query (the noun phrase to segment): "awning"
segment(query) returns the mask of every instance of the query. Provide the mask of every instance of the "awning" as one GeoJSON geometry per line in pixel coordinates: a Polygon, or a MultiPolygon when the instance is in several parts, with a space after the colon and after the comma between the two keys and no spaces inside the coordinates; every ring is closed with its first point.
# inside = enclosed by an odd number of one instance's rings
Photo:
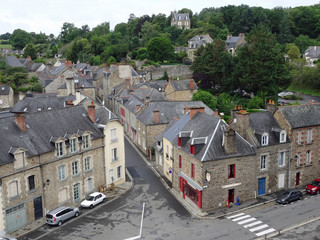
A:
{"type": "Polygon", "coordinates": [[[187,181],[189,185],[198,190],[201,191],[204,189],[200,186],[193,180],[185,174],[183,172],[179,172],[178,175],[187,181]]]}

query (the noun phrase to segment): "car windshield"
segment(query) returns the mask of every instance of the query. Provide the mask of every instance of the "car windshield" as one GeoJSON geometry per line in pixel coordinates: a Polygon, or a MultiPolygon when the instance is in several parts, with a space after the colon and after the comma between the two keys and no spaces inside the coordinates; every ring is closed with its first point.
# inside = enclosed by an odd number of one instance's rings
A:
{"type": "Polygon", "coordinates": [[[93,196],[90,196],[85,200],[92,201],[94,200],[94,197],[93,196]]]}
{"type": "Polygon", "coordinates": [[[318,186],[319,184],[319,182],[314,180],[315,181],[313,181],[309,184],[313,186],[318,186]]]}
{"type": "Polygon", "coordinates": [[[290,194],[290,191],[283,191],[281,194],[281,196],[286,196],[290,194]]]}

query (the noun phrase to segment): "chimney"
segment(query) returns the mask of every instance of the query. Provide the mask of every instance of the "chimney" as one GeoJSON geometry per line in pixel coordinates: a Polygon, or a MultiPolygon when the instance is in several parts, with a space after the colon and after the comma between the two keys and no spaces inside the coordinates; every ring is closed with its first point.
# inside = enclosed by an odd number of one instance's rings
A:
{"type": "Polygon", "coordinates": [[[76,95],[75,92],[75,82],[73,77],[69,78],[66,78],[66,84],[67,92],[67,96],[71,95],[69,94],[76,95]]]}
{"type": "Polygon", "coordinates": [[[228,34],[227,36],[227,40],[232,37],[232,34],[228,34]]]}
{"type": "Polygon", "coordinates": [[[266,110],[272,113],[273,115],[274,113],[277,109],[278,109],[276,105],[275,106],[274,101],[270,100],[269,101],[266,105],[266,110]]]}
{"type": "Polygon", "coordinates": [[[144,101],[147,106],[151,105],[150,104],[150,98],[151,97],[147,96],[145,97],[145,101],[144,101]]]}
{"type": "Polygon", "coordinates": [[[27,128],[26,130],[26,118],[25,113],[16,113],[14,117],[15,118],[15,122],[21,130],[21,131],[26,132],[27,128]]]}
{"type": "Polygon", "coordinates": [[[239,36],[239,40],[242,42],[244,42],[245,38],[245,34],[244,33],[240,33],[239,36]]]}
{"type": "Polygon", "coordinates": [[[204,109],[206,108],[203,107],[192,107],[188,108],[190,109],[190,119],[192,119],[194,115],[198,112],[204,113],[204,109]]]}
{"type": "Polygon", "coordinates": [[[73,102],[70,100],[68,100],[66,104],[66,107],[70,107],[73,106],[73,102]]]}
{"type": "Polygon", "coordinates": [[[93,100],[92,99],[91,105],[88,106],[88,113],[90,120],[94,123],[96,122],[96,118],[95,107],[93,100]]]}
{"type": "Polygon", "coordinates": [[[125,79],[125,87],[126,89],[130,89],[130,79],[125,79]]]}
{"type": "Polygon", "coordinates": [[[159,110],[155,109],[153,112],[153,123],[157,123],[156,124],[160,123],[160,117],[159,110]]]}
{"type": "Polygon", "coordinates": [[[219,117],[219,113],[217,109],[214,110],[214,115],[215,117],[219,117]]]}
{"type": "Polygon", "coordinates": [[[68,61],[66,59],[65,61],[65,67],[69,66],[68,65],[68,61]]]}
{"type": "Polygon", "coordinates": [[[72,62],[70,61],[68,61],[68,64],[69,68],[72,68],[72,62]]]}
{"type": "Polygon", "coordinates": [[[231,154],[235,154],[237,152],[236,147],[236,134],[235,130],[230,127],[224,132],[224,149],[227,155],[231,154]]]}
{"type": "Polygon", "coordinates": [[[194,89],[194,82],[192,78],[190,81],[190,89],[194,89]]]}
{"type": "Polygon", "coordinates": [[[248,140],[247,133],[247,129],[251,128],[250,127],[250,114],[244,110],[241,110],[236,112],[235,111],[234,118],[230,120],[232,121],[229,126],[231,126],[243,137],[248,140]]]}
{"type": "Polygon", "coordinates": [[[141,109],[141,105],[139,104],[140,105],[136,105],[136,111],[139,111],[141,109]]]}
{"type": "Polygon", "coordinates": [[[27,58],[30,62],[32,60],[31,57],[32,56],[28,56],[27,58]]]}

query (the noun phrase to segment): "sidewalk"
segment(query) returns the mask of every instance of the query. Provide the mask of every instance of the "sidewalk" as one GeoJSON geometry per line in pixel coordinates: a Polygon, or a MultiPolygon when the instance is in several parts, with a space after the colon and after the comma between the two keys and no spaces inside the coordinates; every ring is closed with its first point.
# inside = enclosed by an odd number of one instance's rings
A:
{"type": "MultiPolygon", "coordinates": [[[[129,173],[127,171],[127,177],[128,175],[127,181],[117,186],[114,187],[116,188],[112,191],[113,190],[107,190],[105,193],[107,197],[107,202],[95,207],[97,208],[103,205],[105,205],[115,200],[126,193],[133,188],[134,185],[133,180],[129,173]]],[[[44,217],[40,219],[33,222],[32,224],[24,226],[16,231],[9,234],[10,236],[21,239],[30,239],[26,236],[29,232],[31,239],[41,236],[41,235],[37,236],[37,233],[32,234],[31,232],[37,229],[46,224],[45,215],[44,213],[44,217]]],[[[90,211],[86,211],[85,213],[80,214],[80,217],[90,213],[90,211]]],[[[81,207],[80,209],[80,213],[81,213],[81,207]]]]}

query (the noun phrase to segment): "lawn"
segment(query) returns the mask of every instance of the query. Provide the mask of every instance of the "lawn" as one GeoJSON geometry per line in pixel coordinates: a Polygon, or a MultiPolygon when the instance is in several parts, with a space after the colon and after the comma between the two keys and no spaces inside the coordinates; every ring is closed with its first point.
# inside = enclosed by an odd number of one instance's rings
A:
{"type": "Polygon", "coordinates": [[[291,86],[288,87],[287,90],[293,92],[300,92],[304,94],[309,94],[317,96],[320,96],[320,90],[318,89],[310,88],[306,87],[304,88],[300,87],[296,87],[291,85],[291,86]]]}
{"type": "Polygon", "coordinates": [[[0,44],[0,49],[12,49],[12,45],[10,44],[0,44]]]}

